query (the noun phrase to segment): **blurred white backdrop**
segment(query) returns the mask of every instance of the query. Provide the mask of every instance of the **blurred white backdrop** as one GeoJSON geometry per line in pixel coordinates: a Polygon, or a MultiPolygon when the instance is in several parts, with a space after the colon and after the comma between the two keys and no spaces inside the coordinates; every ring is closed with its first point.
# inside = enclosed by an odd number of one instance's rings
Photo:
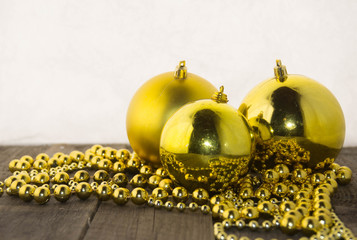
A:
{"type": "Polygon", "coordinates": [[[204,77],[218,87],[223,84],[231,105],[238,107],[244,96],[258,83],[273,76],[274,59],[280,58],[287,67],[288,73],[301,74],[317,80],[331,90],[339,101],[345,114],[347,128],[345,146],[357,145],[356,127],[357,123],[356,105],[357,91],[357,1],[351,0],[300,0],[296,1],[274,0],[241,1],[233,0],[193,0],[170,1],[166,0],[136,1],[110,0],[103,1],[91,0],[63,1],[41,0],[30,1],[26,0],[9,1],[0,0],[0,144],[83,143],[128,143],[125,126],[126,111],[131,98],[139,87],[150,78],[161,73],[174,70],[180,60],[186,60],[188,71],[204,77]]]}

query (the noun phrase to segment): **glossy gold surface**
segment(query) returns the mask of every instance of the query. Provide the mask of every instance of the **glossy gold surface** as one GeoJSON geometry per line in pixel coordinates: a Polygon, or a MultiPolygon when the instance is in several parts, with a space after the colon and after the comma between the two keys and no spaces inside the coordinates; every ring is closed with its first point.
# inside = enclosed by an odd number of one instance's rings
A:
{"type": "Polygon", "coordinates": [[[175,182],[191,191],[200,187],[213,192],[222,190],[231,184],[238,181],[239,177],[247,172],[250,159],[253,148],[253,134],[247,121],[244,116],[231,106],[225,103],[218,103],[212,100],[201,100],[184,106],[179,110],[169,119],[164,128],[161,137],[161,146],[160,150],[162,163],[164,168],[175,182]]]}
{"type": "Polygon", "coordinates": [[[322,163],[326,158],[335,159],[343,146],[345,135],[345,122],[342,110],[338,102],[331,92],[325,87],[316,81],[304,76],[287,74],[286,70],[278,59],[275,70],[276,76],[261,83],[252,90],[244,99],[239,109],[247,118],[261,141],[266,141],[270,139],[279,140],[295,139],[301,147],[310,152],[310,160],[307,167],[318,167],[317,164],[322,163]]]}
{"type": "Polygon", "coordinates": [[[202,99],[209,99],[216,89],[213,85],[206,80],[194,74],[187,72],[184,62],[181,62],[179,67],[176,72],[167,72],[154,77],[148,81],[138,89],[131,101],[127,113],[126,125],[128,138],[133,150],[137,153],[140,158],[147,160],[156,165],[160,165],[159,150],[161,132],[164,125],[171,115],[177,111],[183,105],[190,102],[202,99]]]}

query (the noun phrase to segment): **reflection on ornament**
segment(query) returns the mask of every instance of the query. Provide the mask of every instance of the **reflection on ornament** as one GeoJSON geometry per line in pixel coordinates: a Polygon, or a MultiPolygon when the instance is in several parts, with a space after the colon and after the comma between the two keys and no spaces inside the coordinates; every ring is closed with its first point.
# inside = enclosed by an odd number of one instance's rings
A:
{"type": "Polygon", "coordinates": [[[161,159],[163,166],[173,180],[190,191],[197,188],[203,188],[212,192],[220,191],[237,182],[241,176],[247,173],[249,164],[254,146],[253,132],[244,116],[234,108],[227,104],[227,98],[223,91],[223,86],[220,91],[213,95],[212,100],[203,100],[185,105],[172,116],[165,125],[161,136],[160,149],[161,159]]]}
{"type": "Polygon", "coordinates": [[[188,73],[185,65],[185,61],[181,61],[175,72],[169,72],[158,75],[151,79],[138,89],[131,101],[127,113],[126,125],[128,138],[133,150],[137,153],[139,157],[150,162],[155,165],[160,165],[159,152],[160,137],[163,126],[172,114],[176,112],[179,108],[187,103],[203,99],[209,99],[212,94],[217,91],[215,87],[206,80],[192,73],[188,73]]]}
{"type": "Polygon", "coordinates": [[[302,155],[292,156],[294,157],[303,157],[308,155],[305,166],[312,168],[322,168],[334,161],[341,149],[343,145],[345,134],[345,122],[342,110],[337,100],[327,88],[312,79],[299,75],[288,75],[285,66],[281,65],[281,61],[277,59],[277,67],[274,68],[275,77],[267,80],[255,87],[245,98],[239,109],[247,118],[257,136],[257,141],[266,144],[270,141],[270,145],[279,140],[282,147],[287,144],[294,145],[297,152],[306,152],[302,155]]]}

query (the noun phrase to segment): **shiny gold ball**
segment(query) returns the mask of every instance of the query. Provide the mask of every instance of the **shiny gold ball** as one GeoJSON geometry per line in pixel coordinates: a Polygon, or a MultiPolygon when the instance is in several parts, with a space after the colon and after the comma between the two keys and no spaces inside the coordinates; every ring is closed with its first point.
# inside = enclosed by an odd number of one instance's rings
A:
{"type": "Polygon", "coordinates": [[[146,203],[149,198],[148,193],[144,188],[138,187],[134,189],[133,189],[131,193],[131,199],[133,203],[137,205],[141,205],[145,203],[146,203]]]}
{"type": "Polygon", "coordinates": [[[167,122],[162,132],[160,147],[161,160],[164,168],[175,182],[192,192],[196,188],[204,188],[211,192],[221,191],[231,185],[237,183],[241,176],[247,173],[249,164],[254,147],[254,143],[253,134],[247,121],[244,116],[231,106],[227,104],[227,97],[223,92],[223,85],[220,90],[213,95],[211,100],[202,100],[187,104],[177,111],[167,122]]]}
{"type": "Polygon", "coordinates": [[[322,226],[319,221],[315,216],[306,216],[301,222],[301,227],[303,231],[306,235],[311,235],[315,233],[322,228],[322,226]]]}
{"type": "Polygon", "coordinates": [[[90,176],[88,172],[84,170],[81,170],[77,171],[74,175],[74,181],[79,183],[80,182],[89,182],[90,178],[90,176]]]}
{"type": "Polygon", "coordinates": [[[46,187],[42,186],[37,188],[36,188],[33,194],[34,199],[37,203],[42,204],[43,204],[47,203],[50,199],[51,195],[50,194],[50,189],[46,187]]]}
{"type": "Polygon", "coordinates": [[[82,200],[87,200],[85,199],[89,198],[93,191],[91,185],[87,182],[81,182],[75,187],[75,191],[78,198],[82,200]]]}
{"type": "Polygon", "coordinates": [[[64,184],[59,184],[54,190],[54,195],[55,199],[61,202],[65,202],[69,199],[71,194],[71,190],[70,190],[69,186],[68,186],[64,184]]]}
{"type": "Polygon", "coordinates": [[[131,101],[127,113],[127,118],[126,122],[128,139],[133,149],[139,156],[139,157],[148,161],[155,165],[160,165],[160,157],[159,153],[160,139],[161,132],[165,123],[173,113],[186,103],[202,99],[208,99],[216,91],[215,87],[206,80],[192,73],[187,73],[185,61],[182,61],[175,72],[164,73],[151,79],[138,89],[131,101]]]}
{"type": "Polygon", "coordinates": [[[173,197],[176,202],[186,202],[188,198],[188,191],[183,187],[177,187],[173,189],[172,194],[173,197]]]}
{"type": "Polygon", "coordinates": [[[199,188],[195,189],[192,193],[192,200],[200,205],[206,204],[207,203],[209,199],[209,195],[207,191],[205,189],[201,188],[199,188]]]}
{"type": "Polygon", "coordinates": [[[97,198],[102,201],[106,201],[110,199],[113,192],[112,188],[109,185],[105,184],[101,184],[101,186],[100,184],[96,190],[97,198]]]}
{"type": "Polygon", "coordinates": [[[118,173],[113,176],[112,181],[120,187],[126,187],[126,186],[128,182],[128,176],[127,178],[126,174],[122,173],[118,173]]]}
{"type": "Polygon", "coordinates": [[[219,218],[223,219],[223,214],[225,210],[229,209],[228,205],[224,203],[218,203],[220,204],[215,204],[212,208],[212,217],[215,219],[219,219],[219,218]]]}
{"type": "Polygon", "coordinates": [[[240,215],[239,211],[237,209],[233,208],[229,208],[225,210],[222,215],[223,217],[223,219],[232,220],[230,221],[235,221],[239,219],[240,215]]]}
{"type": "Polygon", "coordinates": [[[34,185],[28,184],[26,184],[22,186],[19,190],[19,196],[23,201],[28,202],[32,200],[33,199],[33,195],[35,190],[36,189],[34,185]]]}
{"type": "Polygon", "coordinates": [[[121,205],[123,205],[128,202],[130,195],[130,191],[126,188],[118,188],[116,189],[115,189],[112,195],[113,200],[116,204],[121,205]]]}
{"type": "Polygon", "coordinates": [[[277,60],[277,67],[274,69],[275,73],[275,77],[267,80],[255,87],[244,99],[239,109],[247,118],[258,136],[260,141],[273,141],[293,139],[303,148],[310,153],[310,160],[306,163],[310,168],[314,168],[328,158],[335,159],[342,148],[345,136],[345,122],[342,110],[337,100],[329,90],[319,83],[309,78],[299,75],[295,75],[287,74],[285,66],[281,65],[280,60],[277,60]]]}
{"type": "Polygon", "coordinates": [[[154,199],[155,200],[163,200],[161,201],[166,202],[168,198],[169,194],[168,193],[166,190],[160,187],[155,188],[152,192],[152,196],[154,199]]]}
{"type": "Polygon", "coordinates": [[[66,184],[68,183],[70,178],[69,177],[68,173],[64,172],[57,172],[53,179],[53,182],[59,184],[66,184]]]}

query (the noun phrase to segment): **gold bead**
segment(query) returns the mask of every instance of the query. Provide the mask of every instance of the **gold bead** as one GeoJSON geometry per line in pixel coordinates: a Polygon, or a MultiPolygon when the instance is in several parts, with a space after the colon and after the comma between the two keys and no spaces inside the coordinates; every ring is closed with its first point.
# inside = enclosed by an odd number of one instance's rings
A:
{"type": "Polygon", "coordinates": [[[126,175],[127,174],[122,173],[118,173],[113,176],[112,181],[120,187],[126,187],[127,183],[128,183],[128,179],[126,175]]]}
{"type": "Polygon", "coordinates": [[[329,215],[321,213],[319,214],[314,215],[320,223],[323,226],[321,227],[325,227],[330,228],[333,224],[332,219],[329,215]]]}
{"type": "Polygon", "coordinates": [[[295,209],[291,211],[297,211],[301,213],[303,217],[304,216],[307,216],[309,213],[309,208],[299,205],[297,205],[295,209]]]}
{"type": "Polygon", "coordinates": [[[275,185],[273,190],[273,194],[279,197],[285,197],[288,192],[288,187],[283,183],[278,183],[276,184],[275,185]]]}
{"type": "Polygon", "coordinates": [[[84,200],[88,199],[92,193],[93,190],[92,189],[91,185],[87,182],[80,182],[75,188],[75,190],[76,194],[79,199],[84,200]]]}
{"type": "Polygon", "coordinates": [[[336,177],[336,173],[332,170],[328,170],[324,172],[325,178],[326,179],[331,179],[335,180],[337,176],[336,177]]]}
{"type": "Polygon", "coordinates": [[[81,170],[77,171],[74,175],[74,181],[79,183],[80,182],[89,182],[90,178],[90,176],[88,172],[84,170],[81,170]]]}
{"type": "Polygon", "coordinates": [[[33,168],[39,171],[43,169],[46,169],[48,166],[46,161],[41,159],[36,159],[38,160],[35,160],[33,164],[33,168]]]}
{"type": "Polygon", "coordinates": [[[259,199],[265,200],[270,199],[271,194],[269,190],[265,188],[261,187],[259,188],[255,191],[255,197],[259,199]]]}
{"type": "Polygon", "coordinates": [[[304,217],[301,222],[301,227],[303,231],[306,235],[311,235],[315,233],[322,228],[322,226],[316,217],[312,216],[306,216],[308,217],[304,217]]]}
{"type": "Polygon", "coordinates": [[[296,192],[300,191],[298,190],[300,189],[296,186],[298,185],[293,184],[289,184],[288,186],[288,190],[287,195],[290,196],[294,196],[296,192]]]}
{"type": "Polygon", "coordinates": [[[24,160],[19,160],[16,164],[15,168],[19,171],[27,171],[31,168],[31,164],[28,161],[24,160]]]}
{"type": "Polygon", "coordinates": [[[34,185],[28,184],[26,184],[22,186],[19,190],[19,196],[23,201],[28,202],[32,200],[33,199],[33,195],[35,190],[36,189],[34,185]]]}
{"type": "Polygon", "coordinates": [[[113,191],[111,187],[109,185],[105,184],[101,184],[101,186],[100,184],[96,190],[97,198],[102,201],[106,201],[110,199],[113,191]]]}
{"type": "Polygon", "coordinates": [[[187,190],[183,187],[177,187],[173,189],[172,194],[173,197],[176,202],[186,202],[188,198],[188,194],[187,190]]]}
{"type": "Polygon", "coordinates": [[[132,157],[127,163],[127,170],[132,173],[136,173],[139,172],[140,166],[141,166],[141,162],[139,158],[135,157],[132,157]]]}
{"type": "Polygon", "coordinates": [[[323,214],[331,217],[331,213],[330,210],[329,210],[325,208],[320,208],[316,209],[313,213],[314,216],[316,216],[320,214],[323,214]]]}
{"type": "Polygon", "coordinates": [[[299,224],[299,222],[298,217],[297,217],[293,215],[284,215],[280,223],[280,227],[283,233],[291,235],[295,233],[299,224]]]}
{"type": "Polygon", "coordinates": [[[180,202],[178,203],[177,203],[176,207],[178,211],[183,212],[186,208],[186,207],[185,203],[181,202],[180,202]]]}
{"type": "Polygon", "coordinates": [[[195,189],[192,193],[192,197],[193,201],[200,205],[206,204],[209,198],[209,194],[208,193],[205,189],[201,188],[199,188],[195,189]]]}
{"type": "Polygon", "coordinates": [[[257,219],[259,217],[259,213],[256,207],[244,207],[242,210],[241,214],[243,218],[248,219],[257,219]]]}
{"type": "Polygon", "coordinates": [[[298,220],[298,224],[304,216],[300,211],[296,210],[296,208],[293,210],[291,210],[287,212],[285,212],[284,217],[287,216],[291,215],[296,216],[297,220],[298,220]]]}
{"type": "Polygon", "coordinates": [[[220,204],[215,204],[212,208],[212,217],[215,219],[223,219],[223,212],[228,209],[229,209],[228,205],[223,203],[218,203],[220,204]]]}
{"type": "Polygon", "coordinates": [[[321,173],[316,173],[312,175],[311,178],[311,183],[312,185],[316,185],[319,184],[325,180],[325,176],[321,173]]]}
{"type": "Polygon", "coordinates": [[[19,161],[18,159],[15,159],[11,161],[10,162],[8,166],[9,170],[12,172],[18,171],[17,170],[16,166],[19,161]]]}
{"type": "Polygon", "coordinates": [[[302,198],[310,198],[311,194],[307,191],[305,190],[301,190],[297,192],[296,192],[294,196],[294,200],[298,200],[302,198]]]}
{"type": "Polygon", "coordinates": [[[91,159],[96,155],[89,150],[91,149],[89,149],[85,151],[84,158],[83,160],[86,162],[91,162],[91,159]]]}
{"type": "Polygon", "coordinates": [[[93,145],[90,149],[91,152],[95,154],[97,153],[97,150],[103,148],[103,146],[96,144],[97,145],[93,145]]]}
{"type": "Polygon", "coordinates": [[[11,195],[18,195],[19,193],[19,189],[24,185],[26,185],[26,182],[22,180],[15,180],[11,183],[10,188],[11,195]]]}
{"type": "Polygon", "coordinates": [[[104,158],[101,156],[95,156],[91,159],[91,163],[90,161],[92,167],[94,168],[98,168],[98,163],[104,158]]]}
{"type": "Polygon", "coordinates": [[[50,189],[46,187],[42,186],[41,187],[37,187],[34,192],[33,195],[35,201],[40,204],[44,204],[48,202],[49,201],[51,196],[50,193],[50,189]]]}
{"type": "Polygon", "coordinates": [[[326,178],[325,183],[331,185],[334,191],[336,191],[338,186],[338,184],[336,180],[332,179],[327,179],[326,178]]]}
{"type": "Polygon", "coordinates": [[[60,172],[56,173],[56,174],[53,179],[53,182],[59,184],[67,184],[69,181],[69,175],[65,172],[60,172]]]}
{"type": "Polygon", "coordinates": [[[248,199],[253,197],[254,195],[252,188],[244,188],[240,190],[239,196],[243,199],[248,199]]]}
{"type": "Polygon", "coordinates": [[[352,173],[351,169],[345,166],[344,167],[340,167],[337,172],[337,176],[336,179],[339,184],[344,185],[348,185],[346,184],[350,183],[352,177],[352,173]]]}
{"type": "Polygon", "coordinates": [[[58,158],[50,158],[47,163],[49,167],[50,167],[54,168],[52,167],[62,166],[63,164],[63,162],[58,158]]]}
{"type": "Polygon", "coordinates": [[[31,156],[27,155],[25,155],[21,157],[20,160],[26,160],[28,162],[32,165],[34,161],[34,160],[31,156]]]}
{"type": "Polygon", "coordinates": [[[264,230],[268,230],[272,229],[272,222],[268,220],[264,220],[262,223],[262,227],[264,230]]]}
{"type": "MultiPolygon", "coordinates": [[[[33,182],[34,183],[37,185],[42,185],[48,183],[50,179],[48,174],[43,172],[41,172],[37,174],[34,179],[33,182]]],[[[42,160],[36,160],[35,162],[36,164],[36,161],[44,161],[42,160]]]]}
{"type": "Polygon", "coordinates": [[[47,162],[49,160],[49,156],[45,153],[41,153],[37,155],[35,159],[38,160],[43,160],[47,162]]]}
{"type": "Polygon", "coordinates": [[[126,164],[122,161],[120,160],[116,162],[113,165],[113,171],[117,173],[124,173],[126,169],[126,164]]]}
{"type": "Polygon", "coordinates": [[[93,178],[93,180],[96,182],[100,183],[104,181],[107,181],[109,179],[109,175],[107,171],[103,170],[98,170],[94,173],[93,178]]]}
{"type": "Polygon", "coordinates": [[[117,150],[112,148],[111,148],[107,149],[107,150],[105,154],[105,158],[106,158],[112,161],[115,160],[116,160],[116,156],[117,150]]]}
{"type": "Polygon", "coordinates": [[[109,171],[112,169],[113,165],[114,164],[110,161],[112,160],[107,159],[103,159],[101,160],[97,163],[98,169],[102,170],[109,171]]]}
{"type": "Polygon", "coordinates": [[[76,151],[72,151],[69,155],[72,161],[77,162],[83,161],[85,156],[82,152],[75,150],[76,151]]]}
{"type": "Polygon", "coordinates": [[[159,184],[159,187],[164,188],[167,192],[171,193],[171,192],[173,188],[173,183],[171,179],[162,179],[159,184]]]}
{"type": "Polygon", "coordinates": [[[129,199],[130,195],[130,191],[126,188],[122,188],[122,187],[120,188],[116,188],[113,193],[112,196],[114,202],[119,205],[123,205],[127,203],[129,199]]]}
{"type": "Polygon", "coordinates": [[[54,196],[56,200],[61,202],[65,202],[70,198],[71,192],[70,188],[66,185],[65,184],[61,184],[57,186],[54,191],[54,196]]]}
{"type": "Polygon", "coordinates": [[[22,180],[23,180],[27,183],[30,183],[31,181],[31,179],[28,173],[23,171],[23,172],[20,173],[17,177],[17,179],[22,180]]]}
{"type": "Polygon", "coordinates": [[[222,215],[223,217],[223,219],[232,220],[230,221],[235,221],[239,219],[240,218],[240,214],[238,210],[234,208],[229,208],[225,210],[222,215]]]}
{"type": "Polygon", "coordinates": [[[294,209],[296,206],[294,202],[290,201],[286,201],[286,202],[281,203],[279,207],[280,211],[282,215],[287,212],[294,209]]]}
{"type": "Polygon", "coordinates": [[[164,189],[160,187],[158,187],[156,188],[152,191],[152,198],[153,196],[154,200],[158,200],[157,199],[164,201],[162,202],[166,202],[168,198],[169,195],[167,191],[164,189]]]}
{"type": "Polygon", "coordinates": [[[290,172],[288,167],[284,164],[277,164],[274,168],[275,171],[279,174],[280,178],[285,179],[289,176],[290,172]]]}
{"type": "Polygon", "coordinates": [[[64,154],[59,157],[60,163],[61,161],[64,165],[68,165],[72,163],[72,160],[69,155],[66,155],[64,154]]]}
{"type": "Polygon", "coordinates": [[[107,149],[103,147],[102,148],[98,148],[96,152],[96,155],[100,156],[104,158],[105,158],[107,149]]]}
{"type": "Polygon", "coordinates": [[[149,197],[147,192],[144,188],[138,187],[134,189],[133,189],[131,193],[131,199],[133,203],[137,205],[141,205],[147,202],[147,201],[149,197]]]}
{"type": "Polygon", "coordinates": [[[159,184],[162,179],[160,176],[156,175],[153,175],[149,177],[148,182],[148,186],[152,189],[156,188],[156,186],[157,188],[159,184]]]}
{"type": "Polygon", "coordinates": [[[316,210],[320,208],[326,208],[327,210],[331,210],[332,207],[330,202],[326,200],[319,200],[315,202],[314,203],[313,208],[316,210]]]}
{"type": "Polygon", "coordinates": [[[257,206],[257,209],[261,215],[272,215],[273,213],[274,208],[274,204],[268,201],[264,201],[260,202],[257,206]]]}
{"type": "Polygon", "coordinates": [[[226,199],[221,195],[214,195],[214,196],[210,198],[210,206],[213,207],[215,205],[220,203],[224,201],[226,199]]]}
{"type": "Polygon", "coordinates": [[[169,201],[168,200],[165,204],[165,209],[169,211],[171,211],[174,207],[174,206],[173,202],[169,201]]]}
{"type": "Polygon", "coordinates": [[[146,177],[142,174],[137,174],[130,180],[130,184],[134,187],[141,187],[145,188],[147,181],[146,177]]]}
{"type": "Polygon", "coordinates": [[[163,168],[161,167],[157,169],[155,173],[157,175],[163,177],[163,178],[168,176],[168,174],[166,170],[163,168]]]}
{"type": "Polygon", "coordinates": [[[121,161],[125,163],[129,161],[128,160],[131,158],[131,154],[129,150],[125,149],[119,149],[118,151],[117,149],[116,155],[116,159],[119,161],[121,161]]]}
{"type": "Polygon", "coordinates": [[[263,176],[263,180],[268,183],[277,183],[279,180],[279,175],[277,171],[270,169],[269,169],[265,171],[263,176]]]}
{"type": "Polygon", "coordinates": [[[301,169],[295,169],[292,173],[292,181],[297,183],[301,183],[300,184],[306,181],[307,177],[307,172],[305,170],[301,169]]]}
{"type": "Polygon", "coordinates": [[[324,193],[319,193],[320,194],[316,194],[314,197],[314,200],[315,202],[320,200],[324,200],[330,202],[331,200],[328,194],[324,193]]]}
{"type": "Polygon", "coordinates": [[[140,173],[147,177],[152,174],[152,167],[148,165],[143,165],[140,169],[140,173]]]}

